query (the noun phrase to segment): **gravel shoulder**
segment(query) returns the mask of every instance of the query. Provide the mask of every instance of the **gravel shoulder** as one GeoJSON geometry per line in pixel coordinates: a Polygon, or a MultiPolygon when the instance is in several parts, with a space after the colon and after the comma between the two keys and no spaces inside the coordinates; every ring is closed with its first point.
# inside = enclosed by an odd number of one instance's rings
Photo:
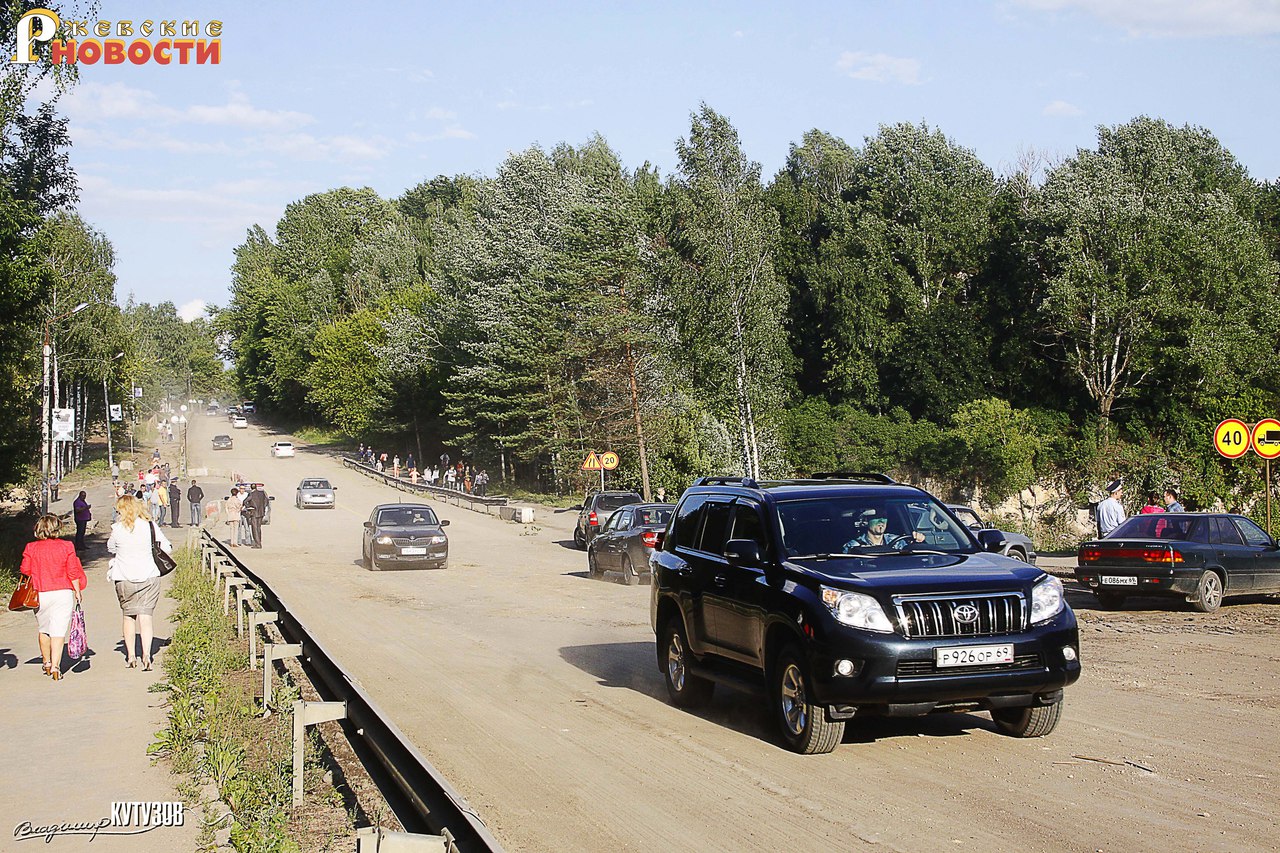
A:
{"type": "MultiPolygon", "coordinates": [[[[360,563],[360,526],[373,504],[405,497],[301,445],[296,459],[270,459],[267,449],[279,436],[260,429],[236,430],[234,451],[206,450],[226,420],[196,418],[191,431],[191,464],[244,472],[277,497],[262,549],[237,554],[266,579],[477,810],[508,850],[644,850],[843,849],[867,846],[908,851],[972,849],[1229,851],[1276,850],[1280,705],[1280,601],[1261,599],[1225,604],[1217,614],[1202,616],[1165,600],[1138,600],[1119,612],[1095,610],[1089,594],[1072,588],[1071,602],[1080,620],[1084,676],[1067,693],[1064,721],[1048,739],[1015,740],[999,735],[986,714],[949,714],[916,719],[855,721],[833,754],[804,758],[779,746],[762,697],[720,689],[708,709],[692,714],[666,704],[648,621],[649,589],[587,579],[585,554],[572,548],[573,511],[540,511],[537,524],[526,528],[443,504],[436,509],[452,522],[449,570],[369,573],[360,563]],[[338,509],[299,511],[292,504],[298,479],[321,475],[338,484],[338,509]]],[[[226,477],[209,476],[205,494],[230,488],[226,477]]]]}

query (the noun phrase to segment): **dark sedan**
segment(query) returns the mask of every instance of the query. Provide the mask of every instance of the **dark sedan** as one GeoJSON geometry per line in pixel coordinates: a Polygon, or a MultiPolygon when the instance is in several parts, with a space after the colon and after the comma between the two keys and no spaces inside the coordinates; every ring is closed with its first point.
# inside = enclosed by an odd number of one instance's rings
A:
{"type": "Polygon", "coordinates": [[[449,520],[440,520],[428,505],[395,503],[375,506],[368,520],[364,522],[362,556],[365,564],[373,571],[398,568],[448,568],[448,539],[442,528],[449,524],[449,520]]]}
{"type": "Polygon", "coordinates": [[[635,504],[616,510],[588,545],[588,568],[590,577],[599,578],[609,571],[620,573],[625,584],[632,585],[642,581],[649,584],[651,578],[650,559],[659,538],[669,524],[674,504],[635,504]]]}
{"type": "Polygon", "coordinates": [[[1253,521],[1240,515],[1213,513],[1156,513],[1131,517],[1104,538],[1084,543],[1078,551],[1077,579],[1095,594],[1103,607],[1120,607],[1128,596],[1162,595],[1183,598],[1200,612],[1216,611],[1224,596],[1280,592],[1280,545],[1253,521]]]}
{"type": "Polygon", "coordinates": [[[233,447],[233,440],[229,435],[223,434],[219,434],[212,437],[212,450],[231,450],[233,447]]]}
{"type": "MultiPolygon", "coordinates": [[[[999,552],[1014,559],[1034,565],[1036,561],[1037,556],[1031,539],[1023,534],[1010,531],[1000,531],[1005,536],[1006,544],[999,552]]],[[[983,521],[974,508],[963,505],[948,504],[947,507],[956,515],[959,520],[972,530],[995,529],[993,524],[983,521]]]]}

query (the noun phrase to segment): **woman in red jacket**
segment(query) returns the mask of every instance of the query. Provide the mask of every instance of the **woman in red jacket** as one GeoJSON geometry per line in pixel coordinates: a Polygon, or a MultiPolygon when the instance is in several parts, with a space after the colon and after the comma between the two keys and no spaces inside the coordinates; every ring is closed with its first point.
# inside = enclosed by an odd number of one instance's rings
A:
{"type": "Polygon", "coordinates": [[[63,647],[75,602],[79,602],[87,581],[82,565],[71,542],[60,538],[62,523],[58,516],[46,513],[37,520],[34,531],[35,541],[26,545],[20,569],[22,573],[31,577],[33,585],[39,594],[39,607],[36,612],[38,627],[38,641],[44,664],[44,672],[55,680],[60,680],[63,647]]]}

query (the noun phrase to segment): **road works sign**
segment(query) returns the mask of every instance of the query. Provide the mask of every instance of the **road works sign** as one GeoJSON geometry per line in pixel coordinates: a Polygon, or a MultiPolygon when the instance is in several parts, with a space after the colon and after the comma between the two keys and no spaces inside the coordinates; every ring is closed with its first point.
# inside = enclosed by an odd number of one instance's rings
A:
{"type": "Polygon", "coordinates": [[[1214,432],[1214,446],[1221,455],[1230,459],[1238,458],[1247,452],[1251,443],[1251,430],[1242,420],[1230,418],[1219,423],[1214,432]]]}
{"type": "Polygon", "coordinates": [[[603,470],[605,466],[602,464],[601,457],[592,450],[586,457],[581,466],[581,470],[596,471],[603,470]]]}

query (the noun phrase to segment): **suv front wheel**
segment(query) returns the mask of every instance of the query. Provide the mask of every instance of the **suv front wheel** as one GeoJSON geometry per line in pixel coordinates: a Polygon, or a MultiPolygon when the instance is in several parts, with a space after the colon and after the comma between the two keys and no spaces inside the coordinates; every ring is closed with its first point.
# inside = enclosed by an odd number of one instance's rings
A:
{"type": "Polygon", "coordinates": [[[692,656],[681,620],[677,616],[666,621],[658,649],[659,662],[671,703],[679,707],[689,709],[700,707],[709,702],[714,689],[714,682],[696,675],[690,671],[692,656]]]}
{"type": "Polygon", "coordinates": [[[791,749],[802,754],[823,754],[831,752],[842,739],[845,725],[844,721],[827,721],[824,707],[815,705],[810,701],[809,688],[810,681],[800,654],[794,646],[788,645],[781,650],[773,668],[773,699],[783,737],[791,749]]]}
{"type": "Polygon", "coordinates": [[[1025,738],[1046,736],[1053,731],[1061,716],[1062,704],[1060,701],[1044,706],[1022,707],[995,709],[990,712],[999,731],[1011,736],[1025,738]]]}

